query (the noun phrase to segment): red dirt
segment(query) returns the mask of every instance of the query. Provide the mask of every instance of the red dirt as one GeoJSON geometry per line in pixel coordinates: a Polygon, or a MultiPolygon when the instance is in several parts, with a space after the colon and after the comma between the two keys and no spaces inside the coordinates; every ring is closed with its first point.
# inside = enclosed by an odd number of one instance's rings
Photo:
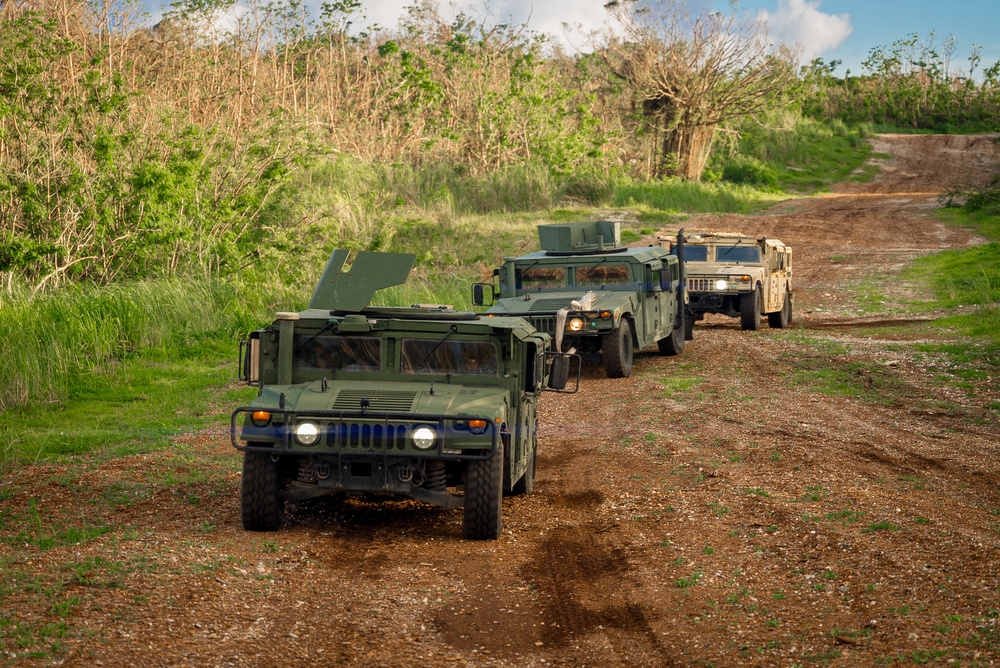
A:
{"type": "Polygon", "coordinates": [[[984,241],[934,218],[938,193],[957,182],[975,179],[1000,158],[997,146],[983,137],[881,136],[875,140],[881,172],[870,184],[841,184],[829,195],[792,200],[755,216],[705,216],[684,225],[775,236],[794,246],[797,313],[792,329],[742,332],[736,319],[710,315],[682,355],[674,359],[643,351],[629,379],[609,380],[598,367],[587,367],[578,395],[546,395],[541,403],[538,476],[533,496],[505,498],[505,533],[498,542],[462,541],[460,513],[407,501],[322,500],[293,506],[284,530],[269,535],[242,531],[238,512],[239,457],[220,430],[179,439],[176,450],[77,467],[34,465],[11,474],[0,518],[31,517],[31,499],[45,521],[117,527],[80,545],[42,550],[16,544],[16,521],[0,524],[7,582],[37,577],[41,589],[22,586],[3,600],[1,623],[69,623],[61,645],[32,660],[10,641],[4,652],[17,665],[190,666],[363,665],[506,666],[870,665],[883,662],[955,661],[963,665],[992,665],[1000,659],[1000,479],[996,380],[973,374],[960,378],[940,355],[910,344],[951,342],[958,337],[894,308],[894,298],[920,299],[919,289],[898,280],[898,270],[914,257],[984,241]],[[834,367],[861,395],[819,393],[817,374],[834,367]],[[875,315],[861,309],[856,295],[868,283],[888,297],[875,315]],[[53,606],[72,597],[76,602],[64,618],[53,606]]]}

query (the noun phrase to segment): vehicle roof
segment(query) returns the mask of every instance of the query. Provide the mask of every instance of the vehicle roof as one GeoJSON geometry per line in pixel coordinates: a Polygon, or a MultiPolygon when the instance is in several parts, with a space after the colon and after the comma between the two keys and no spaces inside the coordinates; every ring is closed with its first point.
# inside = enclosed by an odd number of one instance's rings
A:
{"type": "MultiPolygon", "coordinates": [[[[367,321],[372,331],[383,331],[425,333],[432,334],[445,332],[455,326],[455,333],[470,335],[489,335],[502,331],[511,331],[517,338],[522,339],[535,335],[548,336],[544,332],[540,332],[524,318],[517,316],[497,316],[461,311],[413,307],[369,307],[358,313],[332,312],[325,309],[309,309],[295,313],[279,313],[277,319],[327,322],[333,320],[346,324],[351,320],[358,322],[367,321]]],[[[345,332],[361,334],[345,328],[345,332]]]]}
{"type": "Polygon", "coordinates": [[[627,247],[620,250],[609,252],[579,253],[575,254],[567,253],[555,253],[547,251],[540,251],[516,257],[505,258],[505,260],[513,260],[519,263],[527,261],[536,261],[540,264],[592,264],[600,261],[609,262],[613,261],[640,262],[671,257],[668,251],[659,246],[646,246],[642,247],[627,247]]]}

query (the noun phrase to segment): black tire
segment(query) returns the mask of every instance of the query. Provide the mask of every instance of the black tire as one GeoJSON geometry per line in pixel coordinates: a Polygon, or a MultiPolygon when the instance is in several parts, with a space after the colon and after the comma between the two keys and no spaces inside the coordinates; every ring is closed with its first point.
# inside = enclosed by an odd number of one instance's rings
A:
{"type": "Polygon", "coordinates": [[[603,339],[602,348],[603,361],[607,376],[611,378],[622,378],[630,376],[633,364],[634,348],[629,320],[622,318],[619,328],[605,335],[603,339]]]}
{"type": "Polygon", "coordinates": [[[244,452],[241,488],[241,512],[243,528],[252,531],[274,531],[280,528],[284,515],[284,500],[281,496],[281,483],[279,462],[273,460],[270,454],[258,452],[244,452]]]}
{"type": "Polygon", "coordinates": [[[530,448],[528,465],[522,477],[514,484],[512,495],[529,495],[533,493],[534,482],[536,466],[537,446],[537,435],[533,435],[530,448]]]}
{"type": "Polygon", "coordinates": [[[684,348],[686,339],[685,335],[686,325],[682,323],[681,326],[674,328],[669,336],[663,338],[657,341],[658,349],[661,355],[674,356],[681,354],[684,348]]]}
{"type": "Polygon", "coordinates": [[[782,307],[777,313],[768,313],[768,320],[770,328],[776,328],[781,329],[786,327],[789,323],[789,318],[791,311],[791,307],[790,296],[787,290],[786,291],[782,307]]]}
{"type": "Polygon", "coordinates": [[[503,441],[501,438],[491,459],[469,462],[468,467],[464,502],[463,535],[466,540],[494,540],[500,537],[502,529],[502,498],[504,459],[503,441]]]}
{"type": "Polygon", "coordinates": [[[758,330],[761,324],[760,301],[760,295],[759,290],[755,289],[740,296],[741,329],[745,330],[758,330]]]}

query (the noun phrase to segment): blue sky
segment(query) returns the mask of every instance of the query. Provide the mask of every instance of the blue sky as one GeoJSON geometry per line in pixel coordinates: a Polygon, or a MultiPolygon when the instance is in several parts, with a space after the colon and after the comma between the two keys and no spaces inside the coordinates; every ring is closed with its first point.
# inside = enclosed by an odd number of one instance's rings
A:
{"type": "MultiPolygon", "coordinates": [[[[755,15],[763,14],[769,22],[771,35],[785,42],[801,45],[806,62],[814,57],[843,61],[836,73],[842,76],[848,68],[855,74],[863,73],[862,64],[874,47],[885,46],[914,34],[927,43],[933,33],[936,47],[949,35],[955,38],[953,66],[966,74],[973,45],[982,46],[982,68],[1000,60],[1000,0],[741,0],[738,7],[755,15]]],[[[609,16],[603,7],[607,0],[436,0],[443,18],[449,21],[459,10],[490,25],[499,22],[526,24],[536,32],[545,33],[572,50],[588,50],[587,32],[601,29],[609,16]]],[[[418,4],[419,0],[361,0],[365,19],[361,24],[393,29],[407,6],[418,4]]],[[[731,0],[684,0],[694,12],[700,7],[728,11],[731,0]]],[[[316,10],[324,0],[305,0],[307,6],[316,10]]],[[[171,0],[160,0],[167,8],[171,0]]]]}
{"type": "MultiPolygon", "coordinates": [[[[842,76],[849,67],[854,74],[862,73],[861,63],[866,60],[871,49],[877,46],[887,46],[914,33],[926,41],[934,32],[938,44],[949,34],[956,38],[955,64],[967,72],[967,59],[975,43],[982,47],[983,63],[989,65],[1000,59],[1000,0],[741,0],[739,7],[754,14],[765,12],[771,24],[771,34],[789,42],[801,43],[807,56],[844,62],[836,72],[842,76]]],[[[563,23],[588,30],[599,28],[606,15],[603,6],[606,0],[488,0],[489,15],[518,22],[527,22],[532,29],[552,35],[574,48],[585,49],[586,41],[576,29],[565,31],[563,23]]],[[[410,0],[362,0],[367,18],[391,28],[405,5],[415,4],[410,0]]],[[[722,11],[729,8],[729,0],[687,0],[692,7],[709,4],[722,11]]],[[[457,2],[457,7],[480,6],[484,4],[457,2]]],[[[442,0],[441,7],[445,9],[452,5],[442,0]]],[[[481,15],[481,10],[469,12],[475,16],[481,15]]]]}
{"type": "Polygon", "coordinates": [[[861,65],[875,46],[886,46],[915,33],[926,43],[933,32],[938,47],[949,34],[955,38],[954,64],[967,73],[969,56],[974,45],[982,46],[982,63],[987,66],[1000,59],[1000,1],[996,0],[826,0],[742,0],[740,7],[753,12],[763,11],[774,17],[772,33],[802,41],[803,46],[828,62],[835,59],[844,61],[837,73],[842,75],[848,67],[855,74],[863,73],[861,65]]]}

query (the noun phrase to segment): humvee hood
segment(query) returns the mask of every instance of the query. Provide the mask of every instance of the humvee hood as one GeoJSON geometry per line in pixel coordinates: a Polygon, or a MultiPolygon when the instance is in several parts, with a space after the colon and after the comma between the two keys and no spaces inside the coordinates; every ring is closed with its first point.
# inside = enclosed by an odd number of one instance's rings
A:
{"type": "Polygon", "coordinates": [[[477,416],[502,419],[499,408],[506,405],[508,390],[498,386],[465,385],[457,383],[418,381],[402,383],[363,381],[328,381],[324,392],[321,380],[293,386],[268,386],[254,405],[278,406],[280,393],[285,395],[285,408],[300,411],[334,411],[357,412],[363,409],[374,416],[386,413],[406,413],[432,415],[477,416]]]}
{"type": "Polygon", "coordinates": [[[713,276],[730,276],[735,274],[752,273],[761,269],[760,265],[756,264],[736,264],[720,266],[714,264],[702,266],[696,263],[687,263],[687,275],[688,279],[698,277],[713,276]]]}

